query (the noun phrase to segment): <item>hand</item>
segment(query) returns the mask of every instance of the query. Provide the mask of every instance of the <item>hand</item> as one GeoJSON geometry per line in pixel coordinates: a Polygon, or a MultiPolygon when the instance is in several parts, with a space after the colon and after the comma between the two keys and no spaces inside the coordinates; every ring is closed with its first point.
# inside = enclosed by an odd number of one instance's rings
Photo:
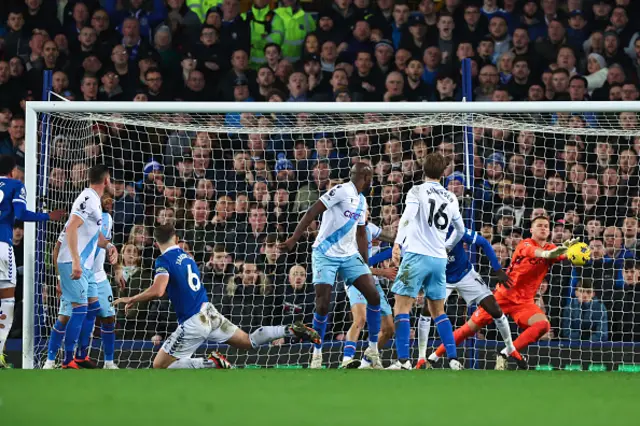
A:
{"type": "Polygon", "coordinates": [[[373,92],[377,89],[374,86],[366,82],[363,82],[362,85],[363,88],[369,92],[373,92]]]}
{"type": "MultiPolygon", "coordinates": [[[[220,68],[218,64],[214,62],[205,62],[205,67],[213,71],[218,71],[220,68]]],[[[264,35],[266,35],[265,33],[264,35]]]]}
{"type": "Polygon", "coordinates": [[[580,238],[576,238],[572,239],[569,239],[563,242],[562,246],[566,247],[567,249],[571,247],[576,244],[580,243],[580,238]]]}
{"type": "Polygon", "coordinates": [[[398,268],[396,267],[389,267],[391,268],[386,268],[378,269],[378,273],[377,275],[388,279],[392,281],[395,280],[396,274],[397,276],[398,268]]]}
{"type": "Polygon", "coordinates": [[[293,237],[292,237],[279,244],[278,245],[278,249],[285,253],[288,253],[292,251],[297,242],[293,237]]]}
{"type": "Polygon", "coordinates": [[[495,278],[496,278],[498,282],[508,289],[509,288],[513,285],[513,281],[512,280],[506,273],[503,269],[501,269],[497,271],[493,271],[491,275],[495,278]]]}
{"type": "Polygon", "coordinates": [[[553,249],[544,251],[541,253],[541,257],[547,259],[555,259],[560,256],[564,254],[565,254],[568,249],[567,247],[561,246],[553,249]]]}
{"type": "Polygon", "coordinates": [[[271,343],[272,346],[280,346],[284,344],[285,342],[284,338],[280,338],[273,341],[271,343]]]}
{"type": "Polygon", "coordinates": [[[392,264],[397,267],[400,265],[401,257],[401,248],[399,244],[394,244],[392,252],[392,264]]]}
{"type": "Polygon", "coordinates": [[[72,272],[71,276],[72,280],[77,280],[81,278],[82,274],[82,268],[79,261],[74,260],[73,262],[72,260],[72,272]]]}
{"type": "Polygon", "coordinates": [[[111,265],[115,265],[118,261],[118,251],[115,245],[110,245],[108,251],[109,261],[111,265]]]}
{"type": "Polygon", "coordinates": [[[60,209],[49,212],[48,214],[51,221],[61,221],[64,216],[65,218],[66,213],[64,210],[60,209]]]}
{"type": "Polygon", "coordinates": [[[135,303],[131,302],[132,298],[130,297],[126,297],[117,299],[113,302],[113,305],[114,309],[117,305],[121,304],[125,304],[125,316],[127,316],[131,308],[135,303]]]}
{"type": "Polygon", "coordinates": [[[121,270],[117,270],[115,274],[115,278],[119,288],[121,291],[125,289],[126,287],[126,281],[123,274],[121,270]]]}
{"type": "Polygon", "coordinates": [[[153,336],[151,340],[154,345],[155,346],[159,346],[163,340],[161,336],[156,334],[156,335],[153,336]]]}

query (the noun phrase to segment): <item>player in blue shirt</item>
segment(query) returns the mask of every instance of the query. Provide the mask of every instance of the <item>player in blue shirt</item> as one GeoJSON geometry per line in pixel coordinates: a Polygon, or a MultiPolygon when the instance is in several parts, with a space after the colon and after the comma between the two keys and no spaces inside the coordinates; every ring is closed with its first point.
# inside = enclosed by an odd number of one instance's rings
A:
{"type": "MultiPolygon", "coordinates": [[[[469,258],[465,244],[469,247],[474,244],[480,246],[485,254],[489,259],[493,270],[492,274],[500,282],[509,287],[511,280],[503,269],[489,241],[471,229],[465,229],[462,239],[452,248],[448,252],[448,257],[446,271],[446,299],[455,289],[468,305],[479,304],[491,314],[510,354],[515,350],[513,343],[509,323],[488,286],[476,271],[469,258]]],[[[433,353],[426,360],[426,350],[431,321],[431,317],[426,303],[421,314],[418,326],[418,336],[419,358],[416,368],[430,368],[432,363],[440,359],[433,353]]],[[[449,237],[453,230],[449,229],[449,237]]]]}
{"type": "Polygon", "coordinates": [[[316,331],[298,322],[290,326],[263,326],[249,335],[228,320],[210,303],[205,289],[201,282],[200,272],[193,258],[179,247],[175,230],[171,225],[155,227],[154,236],[156,243],[162,254],[156,259],[154,281],[152,286],[138,295],[119,299],[114,302],[114,306],[125,304],[125,311],[138,302],[143,302],[162,297],[166,292],[178,319],[178,326],[174,333],[166,340],[153,362],[153,368],[232,368],[221,354],[213,352],[208,359],[190,357],[207,340],[220,344],[225,343],[238,349],[251,349],[286,336],[293,336],[316,343],[321,339],[316,331]]]}
{"type": "Polygon", "coordinates": [[[15,257],[13,251],[13,229],[15,220],[30,222],[42,222],[50,220],[59,221],[65,216],[65,210],[58,210],[48,213],[37,213],[27,210],[26,190],[22,182],[12,178],[16,164],[13,156],[1,155],[0,160],[0,369],[9,367],[5,360],[4,349],[7,338],[12,326],[15,302],[16,270],[15,257]]]}

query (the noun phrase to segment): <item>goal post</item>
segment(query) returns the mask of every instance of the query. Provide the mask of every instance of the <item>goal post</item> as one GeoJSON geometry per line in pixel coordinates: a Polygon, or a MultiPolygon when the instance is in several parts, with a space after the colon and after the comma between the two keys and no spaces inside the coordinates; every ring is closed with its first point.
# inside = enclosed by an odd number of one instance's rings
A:
{"type": "MultiPolygon", "coordinates": [[[[280,238],[290,233],[306,208],[330,185],[343,180],[354,158],[371,163],[376,177],[369,202],[371,221],[392,232],[402,212],[406,189],[419,181],[419,164],[424,152],[438,150],[450,159],[449,181],[460,181],[475,214],[470,223],[492,240],[505,266],[509,262],[517,232],[526,238],[528,216],[536,209],[542,209],[564,233],[601,240],[605,229],[612,227],[629,239],[624,223],[638,188],[607,178],[608,169],[626,167],[613,162],[626,150],[635,152],[636,174],[640,148],[640,102],[282,103],[91,102],[26,102],[25,184],[30,208],[70,207],[86,168],[98,161],[119,165],[114,171],[141,211],[131,213],[135,220],[115,224],[119,250],[128,242],[137,247],[139,267],[132,266],[142,290],[149,287],[154,251],[145,240],[153,226],[171,212],[183,239],[199,262],[216,274],[214,250],[225,252],[223,283],[214,278],[208,290],[217,307],[249,331],[263,320],[274,322],[308,314],[313,296],[295,299],[295,266],[302,266],[306,286],[311,286],[310,244],[300,244],[284,264],[269,262],[266,251],[272,234],[280,238]],[[577,192],[568,200],[568,187],[578,192],[588,176],[613,191],[598,212],[615,212],[615,218],[598,218],[602,231],[595,237],[583,222],[594,217],[579,205],[577,192]],[[578,145],[577,161],[567,162],[563,157],[566,145],[578,145]],[[258,284],[251,295],[237,292],[255,275],[258,284]],[[513,204],[514,193],[520,185],[525,188],[524,205],[513,204]],[[197,218],[199,201],[204,199],[202,232],[197,218]],[[502,170],[488,178],[489,165],[498,163],[502,170]],[[201,174],[183,171],[187,162],[192,169],[202,166],[201,174]],[[251,213],[256,204],[261,216],[252,223],[251,213]],[[573,182],[573,173],[585,173],[581,182],[573,182]],[[544,159],[541,176],[535,160],[544,159]],[[558,168],[578,164],[575,171],[558,168]],[[556,178],[559,187],[546,188],[556,178]]],[[[640,364],[640,319],[627,311],[639,308],[620,280],[620,262],[611,268],[620,287],[593,290],[608,314],[606,342],[564,336],[562,316],[574,297],[577,273],[570,267],[553,270],[547,293],[539,295],[556,335],[529,349],[537,364],[563,368],[574,365],[605,365],[607,369],[627,364],[640,364]]],[[[40,368],[46,356],[46,341],[57,311],[51,250],[60,227],[50,224],[40,227],[24,224],[23,368],[40,368]]],[[[122,367],[146,367],[159,345],[155,343],[174,328],[167,303],[146,304],[135,319],[118,316],[116,362],[122,367]]],[[[232,360],[245,366],[307,365],[311,347],[287,341],[260,350],[255,357],[232,353],[232,360]]],[[[341,322],[325,341],[327,366],[336,367],[350,322],[343,286],[336,284],[332,308],[341,322]]],[[[490,331],[459,348],[470,365],[491,368],[497,342],[495,332],[490,331]]],[[[447,312],[458,327],[467,319],[466,304],[453,294],[447,312]]],[[[487,272],[485,255],[476,255],[480,272],[487,272]]],[[[600,272],[592,279],[600,285],[612,277],[600,272]]],[[[94,338],[93,351],[100,350],[100,338],[94,338]]],[[[383,280],[382,287],[388,292],[391,284],[383,280]]],[[[430,348],[438,334],[432,330],[430,348]]],[[[513,337],[520,331],[512,324],[513,337]]]]}

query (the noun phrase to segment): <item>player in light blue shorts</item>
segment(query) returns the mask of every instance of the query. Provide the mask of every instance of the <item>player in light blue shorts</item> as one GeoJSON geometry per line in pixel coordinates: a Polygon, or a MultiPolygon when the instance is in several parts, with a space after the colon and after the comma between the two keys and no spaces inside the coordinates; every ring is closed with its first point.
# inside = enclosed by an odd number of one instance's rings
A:
{"type": "MultiPolygon", "coordinates": [[[[364,355],[362,361],[354,359],[356,348],[356,342],[365,326],[367,300],[353,285],[347,287],[347,296],[350,302],[353,321],[351,326],[346,335],[345,344],[343,348],[343,359],[340,368],[346,368],[350,369],[357,368],[383,368],[379,358],[374,364],[364,355]]],[[[393,281],[397,272],[397,268],[372,268],[371,272],[374,276],[375,285],[380,296],[381,320],[381,329],[378,339],[378,350],[382,349],[394,334],[394,327],[392,311],[378,277],[382,277],[393,281]]],[[[369,221],[366,226],[369,255],[369,265],[373,266],[391,257],[391,249],[372,257],[373,247],[373,240],[388,242],[393,242],[395,236],[388,231],[384,231],[369,221]]]]}
{"type": "Polygon", "coordinates": [[[406,253],[399,268],[397,277],[392,289],[395,294],[409,297],[415,299],[422,290],[426,298],[432,300],[441,300],[446,298],[446,274],[447,258],[437,258],[414,253],[406,253]]]}

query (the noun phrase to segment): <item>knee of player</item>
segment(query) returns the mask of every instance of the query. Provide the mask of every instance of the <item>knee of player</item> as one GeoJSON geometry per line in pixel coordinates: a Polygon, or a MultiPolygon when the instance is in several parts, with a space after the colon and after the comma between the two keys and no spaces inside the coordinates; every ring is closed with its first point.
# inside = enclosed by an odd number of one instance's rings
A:
{"type": "Polygon", "coordinates": [[[115,323],[115,316],[111,316],[107,317],[102,317],[101,319],[101,323],[104,324],[111,324],[115,323]]]}
{"type": "Polygon", "coordinates": [[[370,295],[367,299],[368,304],[371,305],[380,305],[380,296],[376,291],[374,294],[370,295]]]}
{"type": "Polygon", "coordinates": [[[366,319],[363,317],[357,316],[359,317],[354,317],[353,324],[353,325],[356,329],[360,331],[363,330],[365,325],[366,319]]]}
{"type": "Polygon", "coordinates": [[[66,325],[71,317],[64,315],[59,315],[58,318],[58,320],[61,324],[66,325]]]}
{"type": "Polygon", "coordinates": [[[549,321],[544,320],[536,323],[536,324],[540,331],[540,336],[543,336],[550,331],[551,327],[549,321]]]}
{"type": "Polygon", "coordinates": [[[153,368],[156,369],[163,369],[168,367],[163,366],[161,361],[160,361],[157,356],[154,360],[153,364],[153,368]]]}
{"type": "Polygon", "coordinates": [[[392,321],[382,321],[381,326],[381,333],[386,336],[391,336],[394,334],[395,330],[394,322],[392,321]]]}

